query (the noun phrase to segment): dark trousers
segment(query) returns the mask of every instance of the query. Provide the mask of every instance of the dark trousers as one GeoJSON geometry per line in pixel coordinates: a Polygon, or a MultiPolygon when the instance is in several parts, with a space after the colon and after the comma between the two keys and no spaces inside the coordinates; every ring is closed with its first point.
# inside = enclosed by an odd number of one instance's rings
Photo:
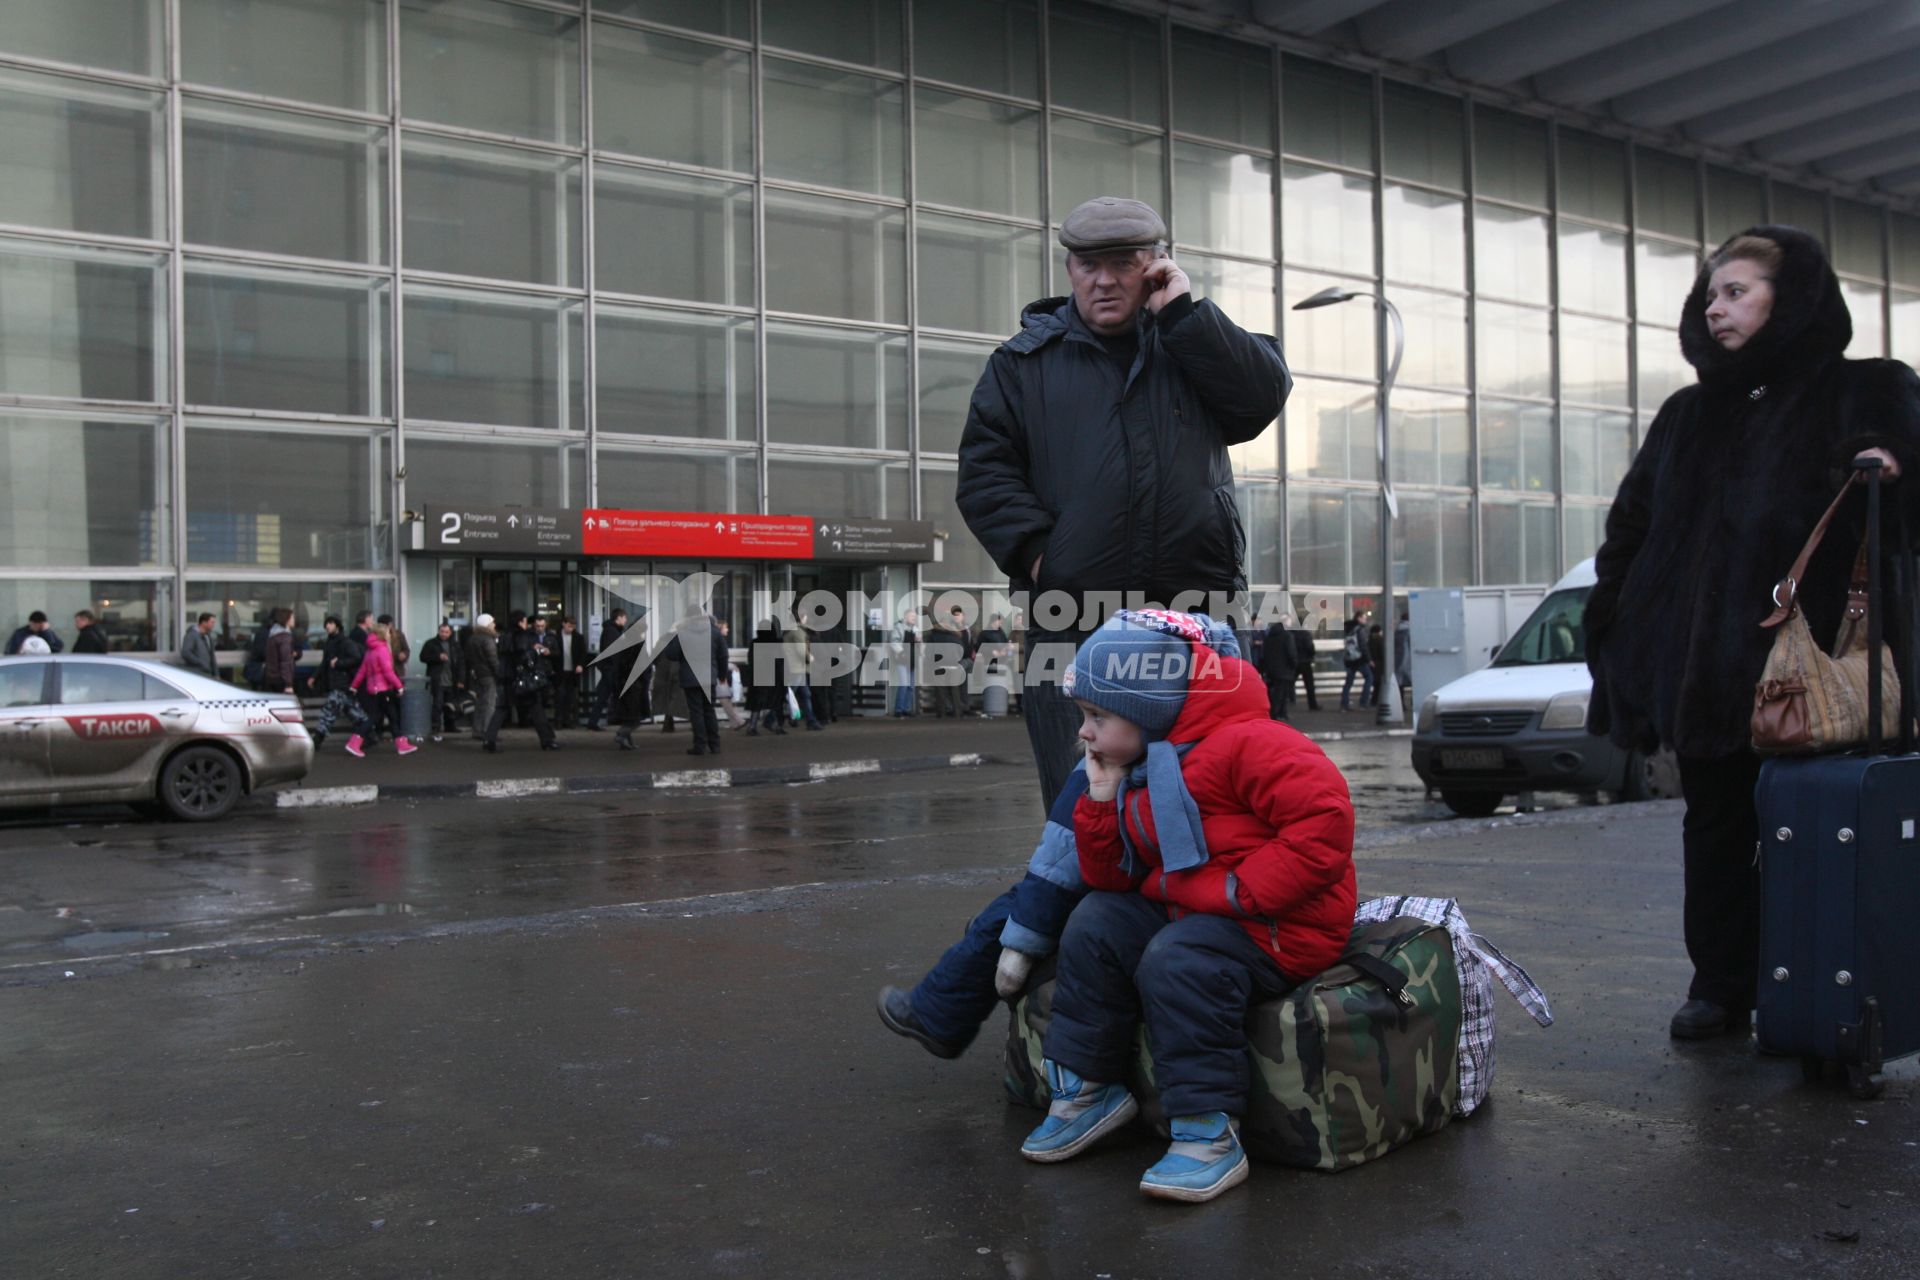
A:
{"type": "Polygon", "coordinates": [[[694,747],[717,753],[720,749],[716,710],[710,692],[698,686],[681,686],[688,704],[688,717],[694,747]]]}
{"type": "Polygon", "coordinates": [[[1022,668],[1026,682],[1022,688],[1024,718],[1040,781],[1043,812],[1050,812],[1074,765],[1083,757],[1085,751],[1077,736],[1083,717],[1076,703],[1059,688],[1059,675],[1071,664],[1073,656],[1090,631],[1052,632],[1029,629],[1026,633],[1022,668]],[[1045,661],[1045,671],[1035,655],[1042,645],[1055,647],[1051,658],[1045,661]]]}
{"type": "Polygon", "coordinates": [[[499,732],[512,710],[522,718],[523,723],[530,720],[543,745],[553,743],[554,735],[539,694],[518,694],[503,685],[497,707],[486,731],[486,743],[497,746],[499,732]]]}
{"type": "Polygon", "coordinates": [[[1285,683],[1271,682],[1267,683],[1270,719],[1283,720],[1288,719],[1287,710],[1293,682],[1290,677],[1285,683]]]}
{"type": "Polygon", "coordinates": [[[1092,1082],[1124,1082],[1134,1047],[1134,1027],[1145,1019],[1156,1082],[1166,1114],[1172,1118],[1219,1110],[1237,1118],[1245,1115],[1250,1072],[1245,1025],[1250,1006],[1285,994],[1294,985],[1236,921],[1224,916],[1190,914],[1169,922],[1166,908],[1137,894],[1095,891],[1071,915],[1063,937],[1051,1020],[1044,1042],[1045,1056],[1092,1082]]]}
{"type": "Polygon", "coordinates": [[[1694,970],[1688,998],[1709,1000],[1736,1012],[1750,1009],[1755,1001],[1760,931],[1760,881],[1756,858],[1758,822],[1754,799],[1761,759],[1749,751],[1712,760],[1679,759],[1680,778],[1686,808],[1683,820],[1685,942],[1694,970]]]}
{"type": "Polygon", "coordinates": [[[579,702],[580,676],[570,671],[556,675],[554,689],[557,726],[563,728],[573,727],[576,719],[576,708],[579,702]]]}
{"type": "Polygon", "coordinates": [[[397,692],[376,693],[364,688],[358,691],[360,707],[364,721],[355,730],[371,740],[384,730],[389,736],[397,736],[400,728],[397,692]]]}
{"type": "Polygon", "coordinates": [[[1320,710],[1313,668],[1310,664],[1301,668],[1297,674],[1297,679],[1304,683],[1308,709],[1315,711],[1320,710]]]}
{"type": "Polygon", "coordinates": [[[430,733],[454,732],[456,728],[456,715],[454,702],[457,692],[452,684],[442,685],[435,684],[430,687],[431,696],[430,733]]]}
{"type": "Polygon", "coordinates": [[[909,999],[924,1028],[937,1040],[963,1046],[970,1042],[1000,1001],[995,988],[995,972],[1002,947],[1000,937],[1010,916],[1039,933],[1057,938],[1083,894],[1029,874],[1018,884],[996,897],[970,922],[960,939],[952,945],[909,993],[909,999]]]}

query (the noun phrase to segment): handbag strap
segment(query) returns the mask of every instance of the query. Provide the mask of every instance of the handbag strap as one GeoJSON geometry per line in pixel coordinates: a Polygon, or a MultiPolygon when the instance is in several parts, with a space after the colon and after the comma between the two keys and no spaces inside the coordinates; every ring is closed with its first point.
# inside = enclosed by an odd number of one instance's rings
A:
{"type": "Polygon", "coordinates": [[[1822,516],[1784,579],[1775,585],[1772,596],[1776,609],[1759,624],[1763,628],[1774,628],[1792,617],[1796,607],[1798,590],[1813,556],[1852,486],[1862,478],[1860,472],[1853,472],[1822,516]]]}

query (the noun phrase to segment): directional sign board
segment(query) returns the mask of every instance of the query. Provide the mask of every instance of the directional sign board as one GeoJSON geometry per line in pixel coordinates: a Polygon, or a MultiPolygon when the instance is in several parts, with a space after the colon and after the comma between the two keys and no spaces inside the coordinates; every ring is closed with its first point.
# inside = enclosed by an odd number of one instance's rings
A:
{"type": "Polygon", "coordinates": [[[552,555],[579,555],[583,553],[581,517],[576,510],[508,507],[455,507],[430,505],[426,507],[427,549],[481,553],[532,553],[552,555]]]}
{"type": "Polygon", "coordinates": [[[582,513],[584,551],[591,555],[806,560],[813,551],[812,520],[803,516],[641,511],[589,509],[582,513]]]}
{"type": "Polygon", "coordinates": [[[928,521],[822,517],[814,519],[812,559],[822,561],[890,562],[933,560],[933,525],[928,521]]]}

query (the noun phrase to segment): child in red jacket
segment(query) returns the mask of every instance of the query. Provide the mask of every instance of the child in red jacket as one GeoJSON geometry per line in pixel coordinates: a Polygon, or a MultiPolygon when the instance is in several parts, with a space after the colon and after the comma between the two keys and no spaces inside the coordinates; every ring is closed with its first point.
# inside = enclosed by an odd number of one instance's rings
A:
{"type": "Polygon", "coordinates": [[[1060,943],[1058,979],[1045,1043],[1045,1071],[1054,1098],[1047,1117],[1024,1142],[1021,1154],[1043,1164],[1068,1159],[1129,1120],[1139,1109],[1124,1082],[1138,1022],[1146,1021],[1159,1094],[1174,1137],[1167,1155],[1144,1174],[1140,1189],[1155,1197],[1191,1202],[1208,1201],[1247,1178],[1247,1160],[1237,1134],[1250,1082],[1244,1022],[1250,1005],[1279,996],[1339,960],[1356,908],[1352,806],[1343,776],[1318,748],[1290,726],[1270,720],[1258,671],[1209,647],[1182,616],[1144,609],[1118,613],[1083,644],[1071,669],[1069,691],[1081,708],[1089,788],[1073,812],[1081,875],[1093,892],[1074,910],[1060,943]]]}

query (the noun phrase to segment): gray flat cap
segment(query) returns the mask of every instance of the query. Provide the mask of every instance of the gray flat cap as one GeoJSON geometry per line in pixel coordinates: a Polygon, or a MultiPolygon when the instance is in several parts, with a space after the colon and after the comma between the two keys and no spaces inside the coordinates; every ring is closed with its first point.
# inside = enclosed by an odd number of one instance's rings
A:
{"type": "Polygon", "coordinates": [[[1082,202],[1067,215],[1058,233],[1059,243],[1073,252],[1101,252],[1154,246],[1167,241],[1167,229],[1163,219],[1148,204],[1128,198],[1101,196],[1082,202]]]}

